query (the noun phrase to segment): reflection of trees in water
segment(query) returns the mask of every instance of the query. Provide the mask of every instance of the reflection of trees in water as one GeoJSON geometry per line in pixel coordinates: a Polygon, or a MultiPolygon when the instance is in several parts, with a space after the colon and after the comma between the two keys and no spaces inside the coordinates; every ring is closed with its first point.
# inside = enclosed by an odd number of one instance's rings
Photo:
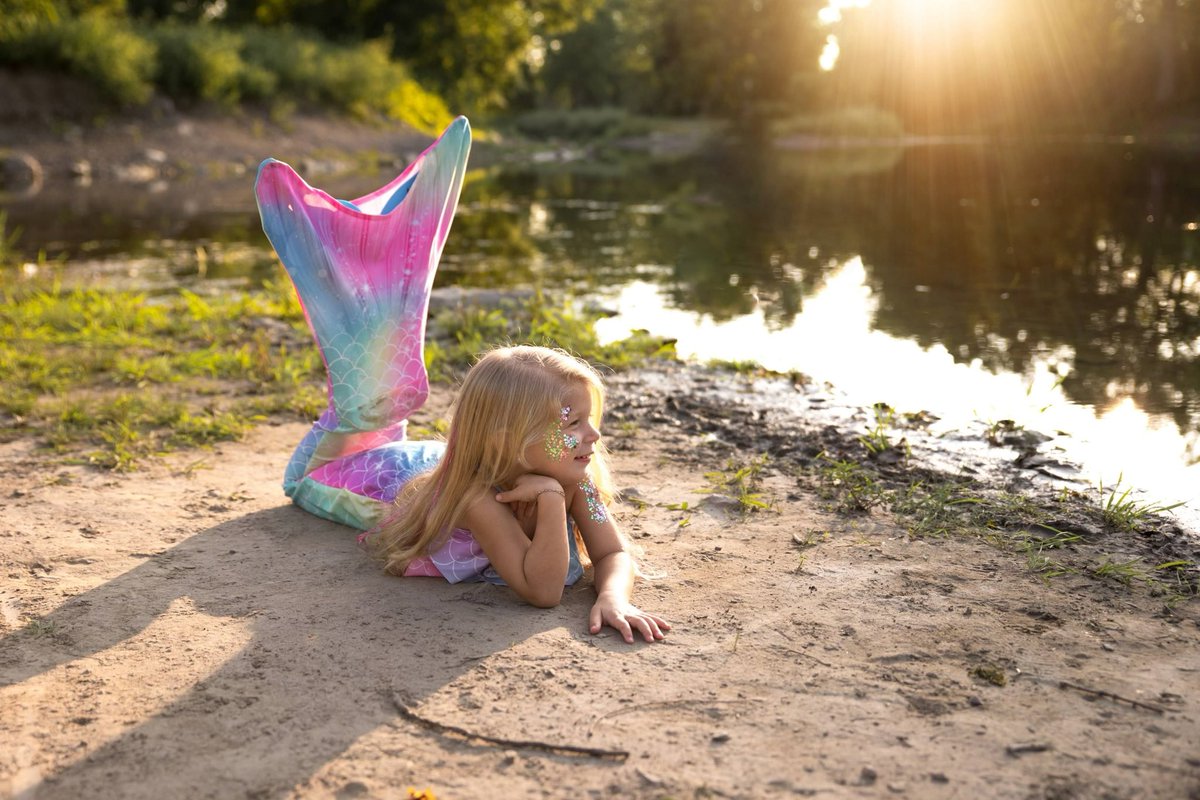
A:
{"type": "Polygon", "coordinates": [[[1200,427],[1197,398],[1200,394],[1200,232],[1186,229],[1200,218],[1200,194],[1186,157],[1155,156],[1113,147],[1024,149],[978,146],[793,153],[746,147],[699,162],[641,167],[616,173],[557,171],[501,172],[473,184],[447,250],[448,280],[483,283],[544,282],[590,289],[648,278],[663,283],[675,305],[725,320],[760,308],[773,328],[789,325],[832,265],[861,254],[879,302],[875,327],[926,346],[942,343],[962,362],[978,359],[987,369],[1028,373],[1034,361],[1062,353],[1072,371],[1063,386],[1074,400],[1101,407],[1128,395],[1145,408],[1170,412],[1185,430],[1200,427]]]}
{"type": "Polygon", "coordinates": [[[1067,346],[1074,354],[1064,389],[1074,400],[1104,408],[1120,397],[1130,397],[1145,408],[1172,413],[1181,429],[1198,427],[1200,304],[1195,233],[1185,227],[1200,216],[1200,199],[1181,164],[1108,150],[1072,155],[1049,149],[1031,153],[954,150],[916,153],[887,181],[890,194],[877,228],[864,232],[862,255],[879,285],[882,301],[875,325],[896,335],[912,336],[925,345],[941,340],[960,360],[979,359],[987,368],[1025,373],[1034,359],[1067,346]],[[932,288],[927,294],[913,291],[917,284],[932,288]]]}

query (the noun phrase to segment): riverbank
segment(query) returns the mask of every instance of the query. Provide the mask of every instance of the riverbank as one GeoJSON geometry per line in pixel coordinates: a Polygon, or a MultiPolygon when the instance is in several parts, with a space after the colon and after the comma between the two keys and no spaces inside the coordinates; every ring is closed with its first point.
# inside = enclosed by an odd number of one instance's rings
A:
{"type": "MultiPolygon", "coordinates": [[[[569,591],[558,609],[534,611],[502,588],[387,578],[355,548],[353,532],[297,512],[278,491],[278,472],[306,425],[271,422],[238,441],[156,460],[128,475],[58,464],[24,440],[0,446],[0,535],[5,539],[0,784],[9,796],[403,796],[405,787],[431,788],[438,797],[613,794],[637,797],[691,796],[1132,797],[1186,796],[1200,786],[1200,768],[1188,748],[1200,733],[1194,645],[1199,619],[1195,602],[1166,602],[1162,587],[1076,569],[1056,576],[1030,569],[1030,553],[1040,553],[1067,567],[1119,552],[1157,558],[1155,537],[1098,529],[1066,541],[1044,529],[997,528],[991,538],[964,528],[914,536],[912,518],[876,504],[851,511],[845,490],[820,464],[850,460],[882,482],[934,484],[938,477],[899,460],[875,470],[850,431],[806,428],[802,419],[769,413],[720,392],[760,393],[746,377],[673,363],[614,374],[607,435],[623,500],[615,512],[660,577],[639,587],[639,601],[676,625],[665,644],[633,646],[585,631],[589,587],[569,591]],[[1023,538],[1046,547],[1015,548],[1023,538]]],[[[446,413],[451,394],[442,384],[414,424],[429,429],[446,413]]],[[[1064,513],[1085,529],[1083,511],[1064,513]]]]}
{"type": "MultiPolygon", "coordinates": [[[[1200,737],[1195,542],[1169,520],[1096,504],[1097,497],[1051,490],[1033,481],[1035,462],[1004,458],[993,471],[928,458],[938,444],[921,439],[921,418],[832,405],[829,393],[796,375],[786,377],[653,360],[609,376],[612,398],[605,433],[623,500],[613,511],[660,577],[639,586],[638,600],[676,625],[664,644],[631,646],[584,628],[591,592],[586,580],[551,611],[531,610],[503,588],[388,578],[356,548],[352,532],[294,510],[278,490],[280,470],[308,425],[283,406],[320,401],[296,309],[225,319],[195,298],[164,323],[193,328],[188,313],[206,316],[207,339],[161,355],[152,347],[179,339],[155,329],[132,330],[121,307],[112,306],[124,353],[142,347],[95,387],[160,400],[183,389],[204,389],[180,401],[216,420],[223,403],[270,394],[282,398],[255,423],[164,456],[137,451],[129,472],[108,471],[39,445],[54,420],[0,445],[0,533],[5,581],[0,594],[0,792],[19,797],[128,796],[385,797],[428,786],[438,797],[615,796],[1147,797],[1186,796],[1200,788],[1200,767],[1189,747],[1200,737]],[[217,380],[173,381],[190,352],[220,344],[231,354],[217,380]]],[[[260,159],[214,128],[203,137],[215,158],[250,169],[260,159]]],[[[450,382],[443,382],[413,424],[414,433],[436,430],[449,410],[450,382]]],[[[93,162],[94,170],[155,148],[143,130],[93,162]]],[[[317,131],[307,131],[290,158],[328,158],[317,131]]],[[[83,342],[76,365],[97,366],[103,353],[83,342]]],[[[511,336],[482,317],[471,335],[511,336]]],[[[1016,447],[1021,431],[995,431],[999,443],[1016,447]]],[[[379,132],[399,154],[408,146],[393,132],[379,132]]],[[[225,179],[248,199],[246,175],[225,179]]]]}

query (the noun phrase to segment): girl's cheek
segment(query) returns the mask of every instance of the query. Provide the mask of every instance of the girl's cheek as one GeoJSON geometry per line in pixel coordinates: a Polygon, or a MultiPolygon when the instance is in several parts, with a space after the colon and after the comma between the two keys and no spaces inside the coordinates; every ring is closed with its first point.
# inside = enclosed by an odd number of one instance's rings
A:
{"type": "Polygon", "coordinates": [[[571,410],[568,405],[562,408],[559,422],[551,425],[547,430],[544,437],[544,448],[546,453],[552,460],[559,461],[563,460],[569,455],[569,451],[573,450],[579,446],[581,440],[573,435],[563,433],[562,428],[569,416],[571,410]]]}
{"type": "Polygon", "coordinates": [[[544,448],[546,453],[549,458],[555,461],[559,461],[565,458],[569,449],[574,446],[569,445],[567,441],[569,437],[565,436],[557,424],[550,427],[546,432],[544,438],[544,448]]]}

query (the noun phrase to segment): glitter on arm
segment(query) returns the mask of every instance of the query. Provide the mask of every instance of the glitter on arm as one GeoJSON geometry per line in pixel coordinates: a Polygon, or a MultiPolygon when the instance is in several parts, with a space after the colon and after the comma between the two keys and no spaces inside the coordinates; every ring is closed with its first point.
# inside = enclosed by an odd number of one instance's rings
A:
{"type": "Polygon", "coordinates": [[[595,522],[602,523],[608,521],[608,513],[606,508],[599,495],[599,492],[590,478],[588,478],[578,484],[584,492],[587,505],[589,518],[595,522]]]}

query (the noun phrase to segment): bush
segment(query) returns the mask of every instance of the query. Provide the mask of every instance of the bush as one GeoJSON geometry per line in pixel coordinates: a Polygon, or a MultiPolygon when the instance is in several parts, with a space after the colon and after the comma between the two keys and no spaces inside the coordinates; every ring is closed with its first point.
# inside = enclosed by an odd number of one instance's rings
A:
{"type": "Polygon", "coordinates": [[[387,94],[385,105],[385,112],[390,118],[401,121],[424,133],[436,136],[448,124],[452,117],[451,112],[441,97],[425,89],[409,77],[405,76],[400,78],[387,94]]]}
{"type": "Polygon", "coordinates": [[[319,99],[318,88],[321,82],[321,46],[316,40],[306,37],[290,27],[267,29],[252,27],[242,30],[242,57],[247,66],[248,74],[258,73],[273,76],[273,91],[278,91],[300,100],[315,102],[319,99]]]}
{"type": "Polygon", "coordinates": [[[513,120],[513,125],[521,134],[534,139],[561,139],[576,141],[600,139],[629,132],[632,117],[622,108],[588,108],[562,111],[550,110],[539,110],[520,115],[513,120]]]}
{"type": "MultiPolygon", "coordinates": [[[[184,25],[172,22],[135,28],[121,18],[93,12],[65,21],[43,9],[0,17],[0,63],[68,70],[91,82],[109,99],[125,106],[147,102],[155,86],[170,97],[235,104],[243,100],[265,101],[278,108],[292,107],[296,102],[327,106],[363,119],[386,116],[433,135],[451,120],[451,115],[441,98],[417,85],[404,65],[391,59],[383,41],[338,46],[288,27],[267,29],[250,26],[236,31],[206,24],[184,25]]],[[[22,0],[34,8],[39,0],[22,0]]]]}
{"type": "Polygon", "coordinates": [[[110,99],[121,105],[135,105],[145,103],[151,96],[153,89],[151,81],[155,67],[156,49],[154,45],[134,32],[129,25],[102,14],[86,14],[50,27],[48,31],[52,42],[57,38],[57,51],[60,61],[72,72],[91,81],[110,99]]]}
{"type": "Polygon", "coordinates": [[[155,82],[162,91],[173,97],[235,104],[239,101],[247,68],[241,56],[242,36],[207,25],[184,26],[169,23],[148,29],[147,36],[159,45],[155,82]]]}
{"type": "Polygon", "coordinates": [[[403,122],[427,133],[438,133],[450,120],[452,116],[441,97],[424,89],[412,79],[404,65],[390,59],[386,45],[379,40],[350,46],[338,46],[308,37],[290,28],[265,30],[251,27],[243,32],[243,59],[249,69],[257,69],[274,77],[279,91],[300,100],[334,107],[362,119],[380,115],[403,122]]]}

